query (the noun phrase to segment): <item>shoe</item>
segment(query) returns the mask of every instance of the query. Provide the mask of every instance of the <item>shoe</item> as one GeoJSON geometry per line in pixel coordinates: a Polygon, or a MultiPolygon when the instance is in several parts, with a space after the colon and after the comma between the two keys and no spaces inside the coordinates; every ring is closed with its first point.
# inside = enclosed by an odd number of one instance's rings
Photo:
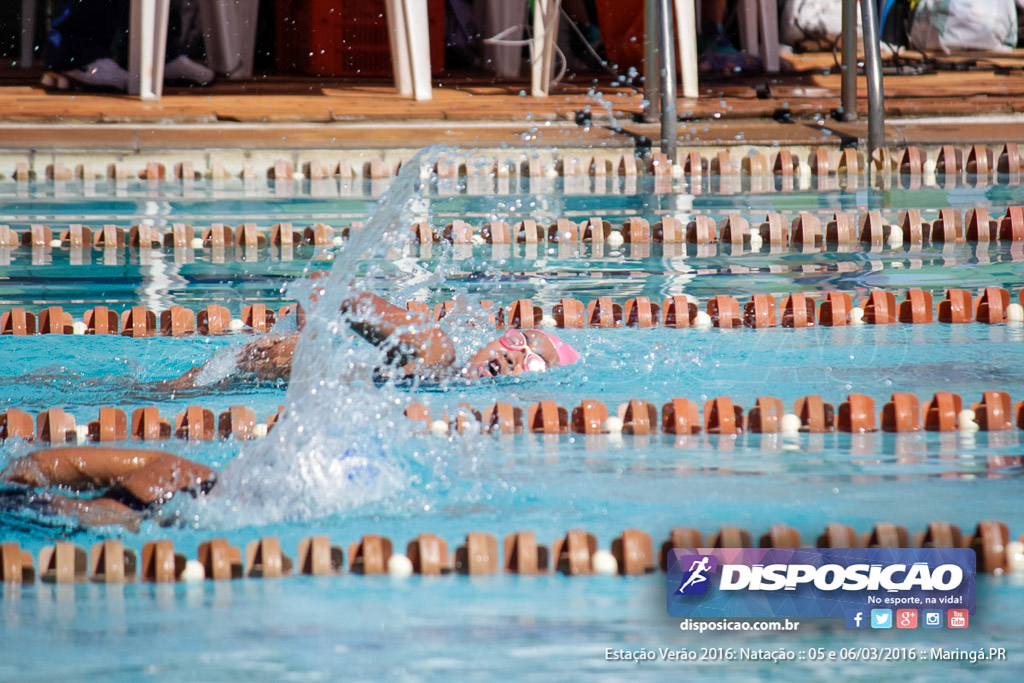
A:
{"type": "Polygon", "coordinates": [[[127,90],[129,76],[128,72],[110,58],[102,58],[92,62],[84,69],[79,69],[66,71],[62,74],[78,84],[90,88],[109,89],[123,91],[127,90]]]}
{"type": "Polygon", "coordinates": [[[710,50],[700,56],[698,68],[701,73],[709,73],[734,74],[744,72],[757,72],[763,70],[762,62],[758,57],[734,50],[730,52],[726,51],[710,50]]]}
{"type": "Polygon", "coordinates": [[[164,82],[180,82],[195,85],[207,85],[213,82],[216,73],[207,67],[196,62],[184,55],[180,55],[173,60],[166,62],[164,70],[164,82]]]}
{"type": "Polygon", "coordinates": [[[702,55],[708,52],[716,52],[726,54],[738,53],[738,51],[732,44],[726,35],[723,25],[708,22],[704,24],[701,33],[697,36],[698,49],[698,53],[702,55]]]}

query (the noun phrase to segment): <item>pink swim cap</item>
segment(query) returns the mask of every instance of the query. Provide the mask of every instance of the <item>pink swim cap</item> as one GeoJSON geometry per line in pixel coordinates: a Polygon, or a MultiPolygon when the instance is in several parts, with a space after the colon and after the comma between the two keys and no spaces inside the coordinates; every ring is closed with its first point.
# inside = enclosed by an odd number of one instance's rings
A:
{"type": "Polygon", "coordinates": [[[572,346],[555,335],[541,330],[537,330],[549,338],[553,345],[557,353],[559,361],[559,365],[563,366],[571,364],[577,361],[581,356],[572,346]]]}

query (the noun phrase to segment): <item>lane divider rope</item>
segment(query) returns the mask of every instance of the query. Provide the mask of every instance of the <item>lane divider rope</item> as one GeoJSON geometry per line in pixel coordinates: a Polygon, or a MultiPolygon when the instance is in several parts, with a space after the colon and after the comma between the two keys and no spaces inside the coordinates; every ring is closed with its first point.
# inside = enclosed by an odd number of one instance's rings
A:
{"type": "MultiPolygon", "coordinates": [[[[629,399],[611,412],[603,401],[586,399],[568,408],[552,400],[541,401],[525,407],[500,400],[482,411],[465,403],[435,419],[427,405],[413,401],[404,411],[419,432],[438,434],[480,432],[495,434],[599,434],[622,433],[640,436],[661,433],[682,436],[705,432],[713,435],[822,433],[917,432],[998,432],[1024,428],[1024,399],[1013,403],[1009,391],[984,390],[979,401],[967,404],[957,392],[939,391],[922,403],[914,393],[894,392],[878,411],[873,397],[853,392],[836,407],[815,393],[797,399],[788,413],[781,398],[760,395],[748,410],[727,395],[708,399],[701,407],[693,400],[677,396],[662,404],[640,398],[629,399]]],[[[253,409],[236,405],[218,414],[199,405],[189,405],[170,420],[154,406],[136,407],[129,416],[122,407],[100,407],[98,417],[79,426],[74,415],[62,407],[51,407],[33,415],[13,407],[0,412],[0,440],[18,438],[58,444],[73,441],[113,442],[131,439],[152,441],[178,438],[203,442],[219,438],[249,439],[265,436],[284,412],[284,405],[262,422],[257,421],[253,409]]]]}
{"type": "MultiPolygon", "coordinates": [[[[1009,206],[1003,215],[994,219],[983,206],[968,209],[940,208],[934,221],[925,220],[920,209],[900,210],[895,223],[888,223],[879,209],[860,213],[835,211],[829,218],[805,210],[789,220],[780,212],[767,212],[763,221],[752,223],[738,213],[727,214],[716,223],[710,215],[698,215],[686,220],[673,216],[663,216],[653,224],[643,217],[630,217],[617,227],[601,217],[591,217],[578,222],[562,217],[546,227],[529,218],[514,224],[496,220],[477,227],[459,218],[439,229],[424,221],[411,226],[414,239],[422,245],[447,241],[458,245],[571,244],[609,245],[686,244],[707,245],[719,243],[759,250],[763,247],[808,250],[912,247],[953,244],[961,242],[1024,242],[1024,206],[1009,206]]],[[[267,247],[338,246],[364,225],[357,221],[339,230],[320,222],[299,230],[290,223],[276,223],[268,230],[260,229],[255,223],[247,222],[234,227],[219,222],[199,231],[192,225],[176,222],[169,231],[146,225],[135,225],[127,229],[111,224],[96,228],[76,223],[58,231],[44,224],[33,224],[22,232],[0,224],[0,247],[95,249],[127,248],[256,249],[267,247]]]]}
{"type": "MultiPolygon", "coordinates": [[[[792,189],[792,180],[801,176],[826,177],[840,175],[856,176],[865,172],[869,162],[863,153],[851,148],[839,150],[826,146],[811,147],[804,157],[798,148],[765,149],[753,147],[740,156],[725,148],[715,152],[696,148],[680,151],[673,161],[658,153],[644,160],[631,153],[589,154],[582,158],[571,154],[547,155],[507,153],[474,155],[452,158],[445,156],[420,170],[424,180],[434,177],[441,181],[564,177],[623,178],[627,180],[653,176],[656,180],[677,176],[714,178],[734,176],[771,177],[783,179],[783,189],[792,189]]],[[[172,179],[187,183],[206,177],[216,181],[236,177],[251,181],[262,177],[279,182],[338,179],[344,182],[390,179],[411,159],[307,160],[297,167],[295,159],[281,158],[262,170],[251,162],[243,162],[239,173],[230,172],[223,160],[213,158],[206,169],[192,160],[174,162],[168,174],[168,165],[160,161],[113,162],[102,171],[84,163],[72,168],[61,162],[46,164],[44,176],[52,182],[106,178],[116,181],[139,179],[154,183],[172,179]]],[[[1008,142],[996,148],[978,144],[965,148],[953,145],[883,149],[870,162],[875,172],[919,178],[963,181],[965,175],[985,180],[1001,174],[1011,183],[1020,183],[1023,158],[1018,143],[1008,142]]],[[[12,177],[18,183],[34,179],[36,172],[28,161],[17,162],[12,177]]]]}
{"type": "MultiPolygon", "coordinates": [[[[957,324],[978,323],[991,325],[1024,322],[1024,287],[1017,291],[1017,303],[1011,302],[1010,290],[1000,287],[984,287],[976,297],[967,289],[945,289],[944,298],[936,301],[930,291],[916,288],[906,290],[901,301],[892,290],[874,289],[859,301],[849,292],[832,291],[791,293],[779,301],[771,294],[754,294],[742,304],[735,296],[722,294],[707,298],[703,312],[696,298],[688,295],[671,296],[659,303],[643,295],[620,303],[607,296],[586,302],[567,297],[552,305],[547,313],[530,299],[519,299],[506,306],[496,306],[493,300],[480,301],[489,323],[500,329],[511,327],[524,329],[546,327],[579,329],[592,328],[749,328],[753,329],[827,327],[851,325],[924,324],[938,323],[957,324]]],[[[261,303],[243,306],[240,318],[233,318],[228,307],[212,303],[197,311],[177,304],[159,313],[138,304],[119,312],[102,305],[91,308],[78,320],[59,306],[50,306],[34,312],[19,306],[0,312],[0,335],[26,336],[40,334],[86,335],[110,334],[139,338],[158,336],[220,335],[236,332],[264,333],[271,330],[275,322],[294,313],[299,325],[306,319],[302,305],[290,302],[276,311],[261,303]]],[[[456,309],[454,300],[447,300],[433,306],[409,300],[406,308],[423,322],[439,321],[456,309]]]]}
{"type": "MultiPolygon", "coordinates": [[[[496,535],[471,531],[452,552],[446,540],[432,533],[422,533],[408,542],[405,555],[397,554],[390,538],[369,533],[348,546],[348,573],[366,575],[491,575],[499,573],[545,574],[552,570],[572,578],[595,574],[644,575],[666,570],[668,557],[672,548],[799,548],[803,542],[798,531],[784,524],[775,524],[755,542],[749,530],[727,525],[706,536],[693,527],[673,527],[657,552],[650,534],[638,529],[626,529],[612,541],[610,551],[601,549],[594,534],[575,528],[553,541],[550,547],[538,543],[534,531],[517,531],[504,536],[501,553],[496,535]]],[[[82,582],[122,583],[137,580],[152,582],[280,578],[295,574],[319,576],[341,575],[345,567],[345,550],[323,535],[301,539],[295,561],[283,552],[278,537],[266,536],[248,543],[243,551],[222,537],[201,542],[194,560],[177,551],[169,539],[145,541],[140,555],[116,538],[94,543],[89,552],[67,540],[40,549],[37,574],[32,555],[14,542],[0,542],[0,579],[5,583],[33,584],[36,580],[59,584],[82,582]]],[[[1009,572],[1024,572],[1024,536],[1012,542],[1007,524],[989,520],[979,522],[972,533],[964,534],[956,524],[936,521],[912,535],[905,526],[882,521],[860,535],[849,525],[830,522],[814,542],[819,548],[898,548],[902,547],[973,548],[977,554],[977,571],[999,575],[1009,572]]]]}

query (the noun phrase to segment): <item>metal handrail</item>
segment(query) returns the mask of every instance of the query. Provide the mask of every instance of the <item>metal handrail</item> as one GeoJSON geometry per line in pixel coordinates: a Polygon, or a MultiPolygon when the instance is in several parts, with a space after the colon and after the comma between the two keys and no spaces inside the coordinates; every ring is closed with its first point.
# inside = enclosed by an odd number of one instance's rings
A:
{"type": "Polygon", "coordinates": [[[645,38],[644,45],[645,49],[644,58],[644,120],[650,124],[658,120],[660,108],[660,88],[659,79],[653,77],[655,69],[660,64],[659,41],[650,39],[651,36],[660,35],[658,23],[658,6],[654,0],[645,0],[644,4],[645,38]]]}
{"type": "Polygon", "coordinates": [[[677,149],[677,112],[676,67],[673,37],[673,16],[671,0],[646,0],[644,4],[645,20],[645,64],[644,91],[645,97],[644,120],[648,122],[661,121],[659,145],[662,154],[674,162],[677,149]],[[656,69],[659,77],[653,77],[656,69]]]}
{"type": "MultiPolygon", "coordinates": [[[[885,146],[884,133],[884,100],[879,42],[879,30],[876,7],[873,0],[861,0],[861,9],[868,102],[868,156],[873,159],[875,151],[885,146]]],[[[843,119],[847,121],[857,121],[856,98],[856,13],[855,0],[843,0],[843,25],[841,102],[843,119]]]]}
{"type": "Polygon", "coordinates": [[[661,93],[661,121],[660,144],[661,152],[669,159],[669,163],[674,163],[677,149],[677,116],[675,58],[673,40],[673,18],[671,0],[658,0],[658,14],[661,63],[660,75],[661,93]]]}

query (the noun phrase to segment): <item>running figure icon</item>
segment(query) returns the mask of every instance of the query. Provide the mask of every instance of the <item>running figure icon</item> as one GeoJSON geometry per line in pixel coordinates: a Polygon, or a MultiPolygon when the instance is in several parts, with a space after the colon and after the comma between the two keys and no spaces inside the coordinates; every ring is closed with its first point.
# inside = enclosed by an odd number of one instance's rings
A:
{"type": "Polygon", "coordinates": [[[678,590],[679,594],[687,594],[699,592],[703,592],[703,590],[687,590],[693,587],[708,581],[707,574],[715,569],[710,565],[711,557],[706,555],[697,560],[694,560],[690,565],[688,578],[682,584],[678,590]]]}

